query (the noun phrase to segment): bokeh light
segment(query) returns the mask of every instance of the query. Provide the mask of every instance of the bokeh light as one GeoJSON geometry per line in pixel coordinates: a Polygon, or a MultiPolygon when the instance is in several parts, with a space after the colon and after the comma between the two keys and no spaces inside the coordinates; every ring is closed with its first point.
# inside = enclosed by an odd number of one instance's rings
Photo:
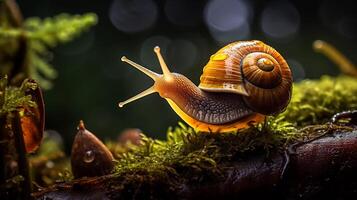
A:
{"type": "Polygon", "coordinates": [[[274,39],[289,39],[296,35],[299,29],[300,23],[300,15],[296,8],[290,3],[286,1],[276,1],[268,4],[265,8],[261,16],[261,27],[265,35],[274,39]]]}
{"type": "Polygon", "coordinates": [[[200,1],[184,0],[167,0],[165,4],[164,10],[168,20],[172,23],[178,26],[181,26],[192,27],[200,23],[201,19],[202,19],[201,12],[198,11],[200,11],[202,6],[200,1]]]}
{"type": "Polygon", "coordinates": [[[228,31],[221,31],[214,29],[210,29],[210,32],[211,34],[217,42],[221,43],[222,45],[225,44],[238,40],[242,40],[249,39],[250,35],[250,28],[249,24],[245,22],[241,26],[228,31]]]}
{"type": "Polygon", "coordinates": [[[231,41],[243,39],[248,38],[250,34],[250,27],[249,23],[252,13],[252,11],[247,1],[235,0],[229,0],[223,1],[215,0],[211,0],[206,6],[204,12],[204,18],[207,25],[213,38],[219,42],[225,43],[231,41]]]}
{"type": "Polygon", "coordinates": [[[112,23],[118,30],[129,33],[141,32],[153,26],[157,20],[158,14],[158,9],[156,4],[151,0],[114,0],[110,7],[109,16],[112,23]]]}
{"type": "Polygon", "coordinates": [[[176,71],[176,69],[182,69],[192,67],[196,60],[198,55],[198,50],[195,44],[188,40],[183,39],[179,39],[172,41],[172,42],[169,46],[169,61],[173,63],[176,66],[172,66],[173,71],[176,71]]]}
{"type": "Polygon", "coordinates": [[[158,60],[153,50],[154,46],[159,46],[161,50],[162,55],[166,58],[168,46],[170,45],[171,41],[168,37],[156,35],[148,38],[142,43],[140,50],[140,58],[141,62],[143,65],[148,67],[153,70],[157,69],[158,71],[159,67],[158,60]]]}
{"type": "Polygon", "coordinates": [[[298,82],[304,79],[305,77],[305,71],[303,65],[295,59],[289,58],[286,60],[291,70],[293,77],[294,82],[298,82]]]}
{"type": "Polygon", "coordinates": [[[142,44],[140,52],[140,58],[142,63],[152,69],[156,69],[160,70],[158,60],[152,49],[156,46],[160,46],[161,52],[166,62],[170,69],[174,71],[177,69],[182,69],[190,67],[194,64],[197,58],[198,54],[198,49],[194,43],[188,40],[184,39],[178,39],[172,40],[166,37],[162,36],[153,36],[145,40],[142,44]]]}

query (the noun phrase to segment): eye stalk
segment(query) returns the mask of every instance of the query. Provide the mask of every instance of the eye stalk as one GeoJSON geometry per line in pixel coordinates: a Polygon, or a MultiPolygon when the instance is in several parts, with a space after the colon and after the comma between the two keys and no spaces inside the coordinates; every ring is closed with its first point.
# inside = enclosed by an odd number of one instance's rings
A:
{"type": "Polygon", "coordinates": [[[153,49],[156,54],[160,64],[163,74],[159,74],[150,70],[143,66],[137,63],[136,63],[129,59],[124,56],[121,59],[121,61],[125,62],[142,72],[154,80],[154,85],[142,92],[132,97],[125,101],[118,103],[119,107],[122,107],[127,104],[134,101],[144,97],[158,91],[155,88],[155,83],[162,80],[161,79],[162,77],[167,81],[171,79],[172,79],[172,75],[167,66],[160,52],[160,47],[157,46],[153,49]]]}
{"type": "Polygon", "coordinates": [[[160,52],[160,47],[158,46],[157,45],[154,49],[154,51],[156,54],[158,58],[160,65],[162,69],[163,73],[165,79],[170,79],[171,77],[171,73],[168,68],[160,52]]]}

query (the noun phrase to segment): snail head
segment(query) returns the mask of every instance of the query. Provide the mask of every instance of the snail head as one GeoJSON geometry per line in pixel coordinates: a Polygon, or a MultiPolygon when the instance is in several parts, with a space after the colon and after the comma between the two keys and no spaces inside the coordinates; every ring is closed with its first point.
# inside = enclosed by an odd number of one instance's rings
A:
{"type": "Polygon", "coordinates": [[[119,103],[119,107],[122,107],[127,104],[134,101],[151,94],[157,92],[159,93],[161,97],[166,98],[168,98],[176,92],[178,87],[178,82],[182,82],[182,81],[185,77],[179,74],[175,73],[171,73],[166,64],[160,52],[160,49],[157,45],[154,49],[154,51],[158,58],[161,68],[163,72],[162,74],[159,74],[148,69],[136,63],[129,59],[124,56],[121,59],[122,61],[127,63],[145,74],[154,80],[154,85],[142,92],[130,98],[125,101],[119,103]]]}

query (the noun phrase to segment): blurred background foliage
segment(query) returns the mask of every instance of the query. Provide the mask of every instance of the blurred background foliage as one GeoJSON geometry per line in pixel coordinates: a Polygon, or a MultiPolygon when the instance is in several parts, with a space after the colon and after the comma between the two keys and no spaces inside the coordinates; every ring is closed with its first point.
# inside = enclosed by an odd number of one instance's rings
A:
{"type": "Polygon", "coordinates": [[[182,73],[197,84],[203,67],[208,60],[209,56],[231,41],[259,39],[276,48],[287,60],[292,69],[295,81],[310,78],[318,78],[324,74],[336,75],[340,72],[332,63],[323,56],[314,52],[311,47],[313,40],[320,39],[329,41],[356,63],[357,48],[353,45],[357,43],[357,10],[352,1],[338,1],[322,0],[306,2],[302,1],[214,0],[111,0],[107,1],[69,0],[27,0],[17,2],[25,18],[32,17],[47,18],[61,13],[80,14],[91,12],[98,15],[98,24],[72,42],[66,44],[54,49],[54,55],[51,64],[55,66],[58,76],[53,82],[52,89],[44,92],[46,107],[46,127],[58,132],[64,137],[65,145],[69,148],[76,131],[75,128],[79,120],[83,119],[89,128],[101,138],[116,138],[122,129],[133,127],[142,129],[145,134],[152,137],[163,138],[169,126],[175,126],[179,119],[166,102],[157,95],[152,95],[120,109],[117,104],[120,100],[124,100],[145,89],[152,84],[150,79],[120,61],[122,54],[158,72],[159,66],[152,49],[155,45],[159,45],[166,60],[172,71],[182,73]]]}
{"type": "MultiPolygon", "coordinates": [[[[18,20],[18,25],[10,24],[11,20],[6,20],[6,17],[0,19],[1,25],[0,31],[1,65],[0,75],[4,76],[8,76],[12,84],[16,85],[26,77],[30,77],[36,80],[40,83],[41,88],[46,90],[52,88],[52,82],[50,81],[57,77],[57,73],[53,66],[49,63],[52,57],[50,50],[55,47],[60,43],[65,43],[71,41],[82,32],[83,32],[96,23],[97,19],[95,14],[89,13],[82,16],[76,15],[71,16],[67,14],[61,14],[51,18],[39,19],[41,18],[35,17],[27,18],[26,21],[18,20]]],[[[16,16],[13,11],[12,17],[16,16]]],[[[14,6],[10,7],[15,11],[14,6]]],[[[21,19],[20,14],[17,18],[21,19]]]]}

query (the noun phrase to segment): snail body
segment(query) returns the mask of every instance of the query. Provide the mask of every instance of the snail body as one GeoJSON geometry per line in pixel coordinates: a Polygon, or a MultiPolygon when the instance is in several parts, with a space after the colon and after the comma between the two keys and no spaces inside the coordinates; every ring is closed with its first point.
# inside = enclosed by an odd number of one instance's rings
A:
{"type": "Polygon", "coordinates": [[[276,50],[260,41],[240,41],[229,44],[210,57],[210,59],[203,69],[203,73],[200,78],[200,83],[198,87],[191,81],[183,75],[176,73],[171,73],[165,63],[160,53],[159,47],[155,47],[154,51],[157,55],[164,74],[158,74],[143,67],[122,56],[122,61],[127,62],[152,78],[155,82],[153,86],[141,93],[123,102],[119,103],[120,108],[128,103],[154,92],[158,92],[161,97],[166,99],[175,112],[187,123],[194,128],[200,131],[209,132],[227,132],[246,127],[252,122],[259,122],[263,121],[266,115],[272,115],[282,112],[288,104],[291,96],[292,80],[292,76],[288,65],[284,59],[276,50]]]}

